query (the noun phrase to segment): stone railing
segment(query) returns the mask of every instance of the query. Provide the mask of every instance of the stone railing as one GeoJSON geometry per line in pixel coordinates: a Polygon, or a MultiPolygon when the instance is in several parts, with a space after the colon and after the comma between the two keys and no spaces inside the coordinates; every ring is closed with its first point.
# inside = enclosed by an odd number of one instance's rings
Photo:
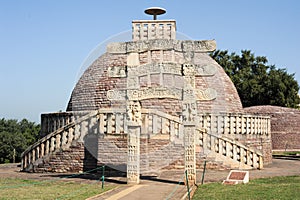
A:
{"type": "Polygon", "coordinates": [[[270,117],[264,116],[251,115],[239,114],[206,114],[208,115],[202,114],[204,115],[199,115],[199,122],[198,127],[204,128],[210,133],[224,136],[228,136],[233,135],[235,138],[237,134],[243,135],[255,135],[264,136],[262,135],[270,136],[271,125],[270,124],[270,117]]]}
{"type": "Polygon", "coordinates": [[[142,116],[143,120],[141,133],[143,134],[158,135],[156,134],[170,135],[170,138],[174,138],[171,136],[179,137],[181,129],[182,129],[181,125],[182,123],[179,117],[177,117],[164,113],[160,111],[144,109],[142,109],[142,116]]]}
{"type": "MultiPolygon", "coordinates": [[[[73,142],[84,142],[85,135],[90,134],[100,134],[122,136],[126,137],[127,132],[126,117],[126,109],[115,110],[107,109],[100,109],[100,110],[82,113],[82,112],[70,114],[66,113],[58,115],[54,114],[48,114],[49,119],[63,122],[58,127],[50,126],[54,131],[48,134],[27,149],[22,154],[22,170],[29,168],[38,160],[54,152],[68,149],[73,142]],[[67,119],[62,119],[63,115],[67,119]]],[[[269,118],[246,115],[204,115],[199,117],[201,121],[196,125],[199,129],[199,140],[197,139],[204,150],[207,149],[235,160],[255,168],[261,168],[262,164],[262,155],[230,138],[226,135],[243,134],[251,134],[270,135],[269,128],[270,130],[269,118]]],[[[177,117],[155,110],[141,109],[142,117],[141,136],[146,135],[153,137],[156,135],[163,135],[168,136],[171,142],[178,141],[182,143],[183,137],[183,129],[181,117],[177,117]]]]}
{"type": "Polygon", "coordinates": [[[197,139],[198,143],[203,149],[204,154],[208,154],[207,155],[211,152],[216,153],[227,158],[231,159],[231,160],[239,163],[239,167],[244,165],[248,166],[252,168],[262,169],[263,167],[263,157],[262,153],[261,153],[256,150],[250,148],[238,142],[223,136],[219,136],[211,134],[209,134],[203,129],[198,129],[197,134],[197,139]]]}
{"type": "Polygon", "coordinates": [[[132,29],[133,29],[132,33],[132,37],[133,41],[141,40],[158,39],[175,39],[176,35],[176,24],[175,20],[136,20],[132,22],[132,29]]]}
{"type": "Polygon", "coordinates": [[[41,117],[41,135],[42,137],[47,135],[65,126],[86,115],[90,113],[92,111],[78,111],[74,112],[70,111],[71,112],[62,112],[52,113],[42,114],[41,117]]]}
{"type": "MultiPolygon", "coordinates": [[[[48,134],[27,149],[22,154],[22,170],[26,169],[32,165],[35,161],[56,151],[68,149],[74,141],[84,142],[85,135],[90,134],[122,135],[126,135],[127,131],[126,120],[126,113],[124,109],[116,110],[106,109],[102,109],[97,111],[92,111],[84,115],[82,112],[78,113],[56,115],[56,113],[48,116],[53,121],[58,120],[66,122],[68,120],[62,119],[62,115],[68,118],[72,117],[72,120],[69,120],[69,123],[61,127],[56,127],[52,133],[48,134]]],[[[159,134],[168,135],[172,138],[179,137],[180,127],[180,122],[179,117],[172,116],[159,111],[142,109],[142,117],[144,122],[141,128],[142,130],[142,134],[148,134],[155,135],[159,134]]]]}
{"type": "Polygon", "coordinates": [[[47,135],[31,146],[24,151],[21,156],[22,158],[22,165],[21,163],[22,170],[29,168],[34,162],[41,158],[61,149],[68,149],[74,140],[83,140],[83,138],[87,132],[88,126],[87,128],[88,123],[91,128],[95,125],[96,120],[92,118],[98,114],[95,110],[86,115],[74,121],[73,121],[66,125],[57,129],[53,132],[47,135]]]}

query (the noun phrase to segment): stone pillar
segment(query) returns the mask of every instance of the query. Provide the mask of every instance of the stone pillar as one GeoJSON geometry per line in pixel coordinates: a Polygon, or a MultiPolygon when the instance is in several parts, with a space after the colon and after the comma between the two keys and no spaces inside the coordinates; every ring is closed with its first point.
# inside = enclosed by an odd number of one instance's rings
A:
{"type": "MultiPolygon", "coordinates": [[[[196,127],[197,107],[196,101],[194,100],[187,99],[186,101],[184,98],[183,103],[183,117],[184,137],[185,157],[185,169],[187,172],[189,183],[195,184],[196,182],[196,150],[195,145],[196,127]]],[[[203,143],[205,142],[204,140],[203,143]]]]}
{"type": "Polygon", "coordinates": [[[140,102],[136,101],[131,101],[127,102],[127,128],[128,132],[127,137],[128,137],[127,162],[127,183],[130,184],[139,184],[140,180],[139,176],[140,174],[140,145],[141,123],[141,109],[140,102]]]}
{"type": "MultiPolygon", "coordinates": [[[[197,105],[195,91],[195,70],[194,65],[190,64],[184,64],[183,67],[184,82],[183,99],[183,108],[182,112],[183,118],[184,136],[185,158],[185,168],[189,181],[189,183],[194,184],[196,183],[196,148],[195,144],[197,115],[197,105]]],[[[203,147],[205,142],[203,141],[203,147]]]]}
{"type": "Polygon", "coordinates": [[[191,124],[185,124],[184,127],[184,138],[185,156],[185,169],[187,172],[189,183],[195,184],[196,182],[196,163],[195,144],[195,125],[191,124]]]}

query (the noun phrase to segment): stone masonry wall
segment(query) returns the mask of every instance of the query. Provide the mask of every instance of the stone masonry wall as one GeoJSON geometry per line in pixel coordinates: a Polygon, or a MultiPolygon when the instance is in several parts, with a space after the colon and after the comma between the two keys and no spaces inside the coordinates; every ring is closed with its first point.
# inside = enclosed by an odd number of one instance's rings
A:
{"type": "Polygon", "coordinates": [[[246,108],[243,110],[247,113],[256,114],[260,114],[269,115],[271,118],[271,128],[272,148],[274,150],[297,149],[300,149],[300,111],[296,109],[282,107],[274,106],[255,106],[253,107],[246,108]]]}
{"type": "Polygon", "coordinates": [[[34,166],[33,171],[34,172],[56,172],[60,173],[69,172],[73,172],[75,173],[82,172],[84,168],[85,153],[84,144],[82,143],[77,143],[76,145],[72,145],[68,150],[64,150],[56,152],[53,154],[51,154],[46,157],[42,158],[42,160],[39,160],[38,164],[34,166]]]}

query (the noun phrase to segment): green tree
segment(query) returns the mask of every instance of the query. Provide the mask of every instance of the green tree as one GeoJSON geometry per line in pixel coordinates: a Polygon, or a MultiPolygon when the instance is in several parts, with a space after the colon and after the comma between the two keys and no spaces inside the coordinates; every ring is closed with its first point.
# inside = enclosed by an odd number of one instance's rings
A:
{"type": "Polygon", "coordinates": [[[17,132],[13,134],[5,131],[4,132],[0,132],[0,155],[1,155],[0,159],[0,163],[7,163],[12,162],[14,161],[19,162],[21,157],[21,154],[26,148],[27,147],[25,138],[21,133],[17,132]]]}
{"type": "Polygon", "coordinates": [[[7,120],[3,118],[0,121],[0,163],[5,163],[14,161],[19,162],[21,159],[21,153],[30,145],[37,141],[39,135],[40,125],[36,125],[34,122],[30,122],[26,119],[24,119],[19,122],[16,120],[10,120],[12,119],[7,120]]]}
{"type": "Polygon", "coordinates": [[[231,79],[236,87],[244,107],[259,105],[272,105],[296,108],[298,108],[300,101],[298,94],[299,86],[294,77],[294,74],[287,73],[286,69],[278,69],[273,65],[267,65],[268,61],[266,57],[262,56],[256,56],[248,50],[242,50],[240,55],[233,53],[229,54],[228,51],[222,51],[218,50],[210,54],[212,58],[222,66],[227,74],[231,79]]]}

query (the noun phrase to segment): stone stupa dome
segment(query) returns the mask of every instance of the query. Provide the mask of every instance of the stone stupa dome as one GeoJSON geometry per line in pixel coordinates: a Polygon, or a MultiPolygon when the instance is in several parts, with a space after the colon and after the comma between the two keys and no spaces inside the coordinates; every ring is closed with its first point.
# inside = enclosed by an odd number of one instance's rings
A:
{"type": "Polygon", "coordinates": [[[178,115],[182,110],[182,99],[183,91],[187,81],[196,89],[195,93],[197,100],[198,113],[214,113],[227,112],[242,113],[242,105],[236,89],[234,85],[221,66],[208,55],[208,52],[215,50],[216,44],[214,40],[204,40],[200,41],[186,40],[176,40],[176,22],[173,20],[137,20],[132,23],[133,28],[132,41],[119,43],[108,43],[106,52],[99,57],[86,69],[73,90],[67,107],[67,111],[88,111],[103,108],[110,108],[114,107],[125,108],[125,100],[130,98],[130,93],[135,93],[138,97],[134,99],[140,101],[142,107],[148,109],[158,109],[172,115],[178,115]]]}

